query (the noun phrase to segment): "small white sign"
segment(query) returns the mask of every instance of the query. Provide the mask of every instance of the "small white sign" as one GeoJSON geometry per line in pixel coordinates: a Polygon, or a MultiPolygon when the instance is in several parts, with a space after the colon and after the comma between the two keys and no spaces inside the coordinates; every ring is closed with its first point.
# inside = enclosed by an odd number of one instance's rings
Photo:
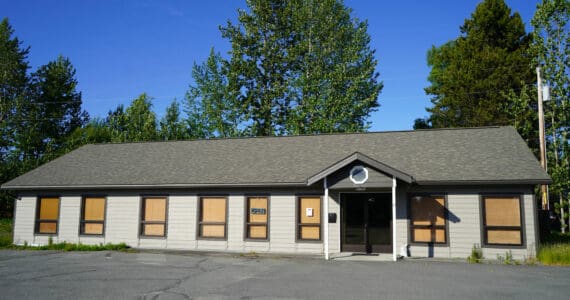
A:
{"type": "Polygon", "coordinates": [[[312,217],[313,215],[313,208],[306,208],[306,216],[308,217],[312,217]]]}

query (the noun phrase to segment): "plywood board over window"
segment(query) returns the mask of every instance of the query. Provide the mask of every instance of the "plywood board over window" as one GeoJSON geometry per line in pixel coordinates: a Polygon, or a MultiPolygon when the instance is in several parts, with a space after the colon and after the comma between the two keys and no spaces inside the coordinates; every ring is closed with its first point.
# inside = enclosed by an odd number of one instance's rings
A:
{"type": "Polygon", "coordinates": [[[268,238],[269,200],[267,197],[246,197],[246,233],[245,237],[248,239],[267,240],[268,238]]]}
{"type": "Polygon", "coordinates": [[[40,197],[38,200],[35,231],[38,234],[57,234],[58,230],[59,210],[59,205],[60,199],[57,197],[40,197]]]}
{"type": "Polygon", "coordinates": [[[144,197],[143,200],[141,222],[141,235],[151,237],[166,237],[167,206],[167,201],[166,197],[144,197]]]}
{"type": "Polygon", "coordinates": [[[224,197],[201,197],[199,205],[198,238],[226,239],[227,209],[227,199],[224,197]]]}
{"type": "Polygon", "coordinates": [[[298,196],[297,213],[297,238],[300,240],[313,240],[317,241],[321,239],[321,196],[298,196]]]}
{"type": "Polygon", "coordinates": [[[483,215],[483,227],[484,241],[485,245],[522,245],[523,241],[522,224],[522,215],[521,200],[519,196],[484,196],[482,201],[483,215]]]}
{"type": "Polygon", "coordinates": [[[424,243],[445,244],[447,241],[447,229],[445,200],[445,196],[421,195],[416,195],[409,198],[410,218],[410,230],[411,242],[416,243],[424,243]]]}
{"type": "Polygon", "coordinates": [[[106,201],[105,197],[97,197],[91,196],[89,197],[84,197],[82,204],[82,216],[80,224],[80,233],[86,235],[103,235],[104,233],[105,211],[106,201]]]}

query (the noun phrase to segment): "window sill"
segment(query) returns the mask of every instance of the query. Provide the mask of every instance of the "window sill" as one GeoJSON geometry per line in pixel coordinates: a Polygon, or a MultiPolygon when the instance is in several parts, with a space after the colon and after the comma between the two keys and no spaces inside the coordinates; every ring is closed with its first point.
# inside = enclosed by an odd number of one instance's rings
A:
{"type": "Polygon", "coordinates": [[[323,243],[322,239],[315,240],[305,239],[298,239],[294,242],[299,243],[303,244],[301,243],[316,244],[321,244],[323,243]]]}
{"type": "Polygon", "coordinates": [[[57,238],[58,234],[57,232],[55,233],[34,233],[34,236],[47,236],[52,237],[56,236],[57,238]]]}
{"type": "Polygon", "coordinates": [[[222,241],[227,242],[227,238],[225,237],[221,238],[209,237],[197,237],[196,240],[198,241],[202,240],[207,241],[222,241]]]}
{"type": "Polygon", "coordinates": [[[244,242],[256,242],[265,243],[271,241],[268,239],[262,239],[250,238],[246,238],[245,237],[244,242]]]}
{"type": "Polygon", "coordinates": [[[103,234],[86,234],[83,233],[79,234],[79,237],[82,238],[103,238],[106,236],[103,234]]]}
{"type": "Polygon", "coordinates": [[[162,240],[166,240],[168,238],[165,236],[154,236],[144,235],[140,235],[139,238],[140,239],[162,240]]]}
{"type": "Polygon", "coordinates": [[[524,244],[515,245],[511,244],[484,244],[481,248],[486,249],[484,248],[493,249],[526,249],[526,245],[524,244]]]}

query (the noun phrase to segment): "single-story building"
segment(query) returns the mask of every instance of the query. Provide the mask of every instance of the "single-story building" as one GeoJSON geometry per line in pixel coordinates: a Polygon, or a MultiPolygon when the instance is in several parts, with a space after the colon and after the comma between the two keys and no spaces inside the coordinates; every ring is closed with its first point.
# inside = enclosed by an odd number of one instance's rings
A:
{"type": "Polygon", "coordinates": [[[389,253],[395,259],[406,246],[410,255],[420,257],[466,258],[475,244],[480,245],[485,257],[494,258],[510,250],[516,259],[536,255],[538,240],[537,205],[534,195],[534,186],[552,182],[513,127],[476,128],[381,132],[303,136],[267,137],[86,145],[2,185],[2,189],[15,190],[18,194],[15,205],[14,244],[46,244],[49,240],[89,244],[124,242],[136,248],[247,252],[301,253],[322,255],[327,258],[345,253],[389,253]]]}

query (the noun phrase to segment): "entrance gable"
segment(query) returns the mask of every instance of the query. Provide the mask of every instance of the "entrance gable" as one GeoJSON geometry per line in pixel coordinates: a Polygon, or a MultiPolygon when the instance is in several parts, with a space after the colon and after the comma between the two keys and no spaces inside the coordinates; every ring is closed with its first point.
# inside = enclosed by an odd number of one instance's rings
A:
{"type": "Polygon", "coordinates": [[[329,175],[329,189],[337,189],[380,188],[392,188],[392,177],[381,172],[359,161],[354,161],[356,162],[351,163],[337,171],[329,175]],[[365,168],[367,172],[367,179],[364,183],[360,184],[355,183],[351,180],[350,175],[351,170],[357,166],[361,166],[365,168]]]}

